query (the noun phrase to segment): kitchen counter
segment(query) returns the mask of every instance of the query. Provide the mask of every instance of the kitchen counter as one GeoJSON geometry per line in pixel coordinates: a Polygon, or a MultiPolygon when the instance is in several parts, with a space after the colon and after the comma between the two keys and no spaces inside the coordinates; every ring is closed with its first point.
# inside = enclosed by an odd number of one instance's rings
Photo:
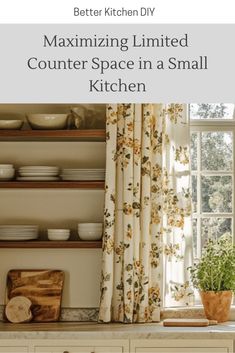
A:
{"type": "Polygon", "coordinates": [[[86,323],[49,323],[39,324],[37,323],[21,324],[16,325],[7,323],[0,323],[0,339],[75,339],[147,339],[226,339],[235,340],[235,322],[230,322],[214,326],[193,328],[189,327],[180,328],[178,327],[163,327],[162,323],[150,324],[108,324],[86,323]]]}

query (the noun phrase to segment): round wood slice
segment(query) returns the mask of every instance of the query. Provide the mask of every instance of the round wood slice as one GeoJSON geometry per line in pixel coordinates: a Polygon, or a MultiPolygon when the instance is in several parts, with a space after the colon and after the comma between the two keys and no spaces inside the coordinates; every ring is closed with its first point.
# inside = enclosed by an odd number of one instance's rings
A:
{"type": "Polygon", "coordinates": [[[6,306],[5,310],[5,314],[8,320],[12,323],[20,323],[29,322],[33,318],[31,310],[32,303],[27,297],[21,296],[17,296],[11,299],[10,299],[6,306]]]}

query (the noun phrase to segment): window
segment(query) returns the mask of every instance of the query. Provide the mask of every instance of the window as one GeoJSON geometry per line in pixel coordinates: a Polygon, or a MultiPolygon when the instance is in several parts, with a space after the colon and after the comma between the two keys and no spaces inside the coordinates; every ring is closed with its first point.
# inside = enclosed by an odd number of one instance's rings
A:
{"type": "Polygon", "coordinates": [[[234,235],[234,141],[235,124],[234,115],[234,104],[215,103],[211,104],[189,104],[189,113],[191,121],[191,147],[192,181],[193,213],[193,232],[194,254],[195,258],[200,257],[202,248],[206,241],[210,238],[217,238],[227,233],[234,235]]]}

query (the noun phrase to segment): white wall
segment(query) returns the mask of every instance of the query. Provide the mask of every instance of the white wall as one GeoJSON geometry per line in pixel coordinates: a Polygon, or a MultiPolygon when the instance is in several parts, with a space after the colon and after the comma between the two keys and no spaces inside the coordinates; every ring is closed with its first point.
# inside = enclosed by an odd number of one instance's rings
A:
{"type": "MultiPolygon", "coordinates": [[[[42,237],[46,237],[46,228],[51,227],[67,227],[72,229],[74,238],[76,236],[77,222],[91,221],[98,222],[103,220],[104,190],[37,189],[33,190],[17,189],[0,189],[0,224],[26,223],[39,224],[42,237]]],[[[99,303],[99,292],[101,261],[101,249],[0,249],[0,304],[4,303],[6,275],[10,269],[38,269],[47,268],[65,270],[65,283],[62,307],[96,307],[99,303]]],[[[18,167],[22,165],[58,165],[62,167],[105,167],[105,143],[95,142],[13,142],[0,141],[0,163],[13,163],[18,167]]],[[[16,105],[12,106],[0,105],[0,118],[5,118],[3,112],[8,112],[13,117],[16,111],[22,117],[25,111],[42,111],[46,112],[53,111],[53,106],[38,106],[16,105]]],[[[55,106],[56,112],[68,111],[68,106],[55,106]]]]}

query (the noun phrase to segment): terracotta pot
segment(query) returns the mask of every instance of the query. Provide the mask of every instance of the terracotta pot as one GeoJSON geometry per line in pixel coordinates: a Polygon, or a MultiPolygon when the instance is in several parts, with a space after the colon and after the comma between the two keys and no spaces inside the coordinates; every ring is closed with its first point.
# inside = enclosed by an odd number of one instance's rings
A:
{"type": "Polygon", "coordinates": [[[219,322],[224,322],[229,320],[230,309],[233,295],[232,291],[207,291],[203,292],[200,292],[200,294],[206,318],[210,320],[216,320],[219,322]]]}

